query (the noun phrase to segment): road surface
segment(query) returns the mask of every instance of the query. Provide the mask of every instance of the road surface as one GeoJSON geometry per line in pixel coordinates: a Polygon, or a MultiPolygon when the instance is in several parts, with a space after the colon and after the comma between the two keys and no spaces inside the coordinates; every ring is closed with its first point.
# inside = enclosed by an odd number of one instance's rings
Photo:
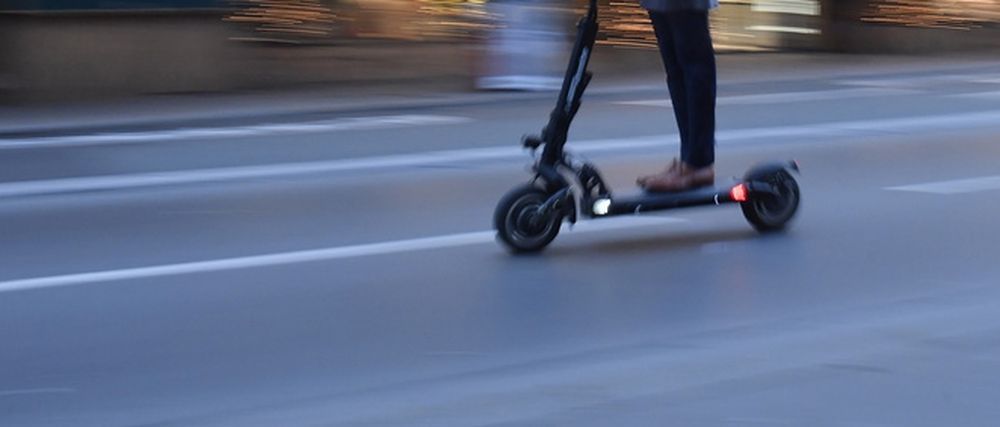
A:
{"type": "MultiPolygon", "coordinates": [[[[527,179],[528,156],[516,146],[520,134],[537,130],[546,119],[552,96],[503,97],[500,101],[330,114],[305,114],[273,120],[202,122],[189,126],[150,126],[2,138],[0,157],[0,426],[587,426],[620,425],[737,426],[993,426],[1000,415],[1000,227],[1000,63],[931,71],[923,69],[837,78],[772,78],[721,82],[717,172],[722,182],[760,161],[797,159],[804,204],[787,234],[758,236],[735,208],[697,209],[579,224],[563,233],[541,256],[509,256],[494,242],[490,221],[495,202],[509,188],[527,179]]],[[[654,81],[648,87],[608,88],[589,94],[571,135],[570,149],[596,162],[617,192],[631,193],[635,176],[656,170],[677,152],[675,129],[662,87],[654,81]]]]}

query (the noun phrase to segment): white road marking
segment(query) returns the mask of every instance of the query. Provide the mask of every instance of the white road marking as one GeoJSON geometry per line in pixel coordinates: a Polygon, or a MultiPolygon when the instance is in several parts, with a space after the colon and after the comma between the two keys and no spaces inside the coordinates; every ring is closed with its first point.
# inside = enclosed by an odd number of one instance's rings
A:
{"type": "MultiPolygon", "coordinates": [[[[120,175],[113,175],[1,183],[0,198],[91,191],[102,191],[210,182],[217,182],[338,172],[348,172],[447,164],[524,159],[525,151],[517,146],[504,146],[407,154],[298,163],[291,163],[120,175]]],[[[886,132],[915,132],[942,130],[967,129],[979,126],[994,126],[1000,123],[1000,110],[926,117],[838,122],[789,126],[725,130],[716,133],[720,145],[760,141],[770,143],[783,138],[811,138],[852,136],[886,132]]],[[[627,152],[631,150],[676,146],[678,135],[672,134],[571,142],[569,146],[572,152],[586,154],[627,152]]]]}
{"type": "MultiPolygon", "coordinates": [[[[717,98],[717,104],[721,106],[730,105],[750,105],[800,102],[871,97],[906,94],[916,92],[908,89],[880,88],[853,88],[851,89],[840,89],[820,91],[813,91],[744,95],[725,96],[717,98]]],[[[616,102],[615,104],[621,105],[668,108],[672,107],[671,101],[667,99],[658,99],[656,100],[645,100],[616,102]]]]}
{"type": "MultiPolygon", "coordinates": [[[[127,280],[244,269],[371,256],[475,245],[492,242],[495,235],[493,230],[402,240],[290,252],[162,265],[43,277],[0,281],[0,292],[6,292],[127,280]]],[[[660,216],[612,218],[583,222],[562,233],[596,232],[684,222],[684,219],[660,216]]]]}
{"type": "Polygon", "coordinates": [[[386,129],[415,126],[448,125],[470,122],[469,118],[453,116],[425,115],[395,115],[391,116],[359,117],[296,123],[281,123],[228,127],[192,128],[165,130],[107,133],[94,134],[14,139],[0,139],[0,149],[40,148],[45,147],[86,146],[151,142],[205,138],[226,138],[282,134],[329,132],[386,129]]]}
{"type": "Polygon", "coordinates": [[[991,91],[987,92],[981,92],[967,93],[952,95],[955,97],[967,98],[984,99],[991,99],[1000,98],[1000,91],[991,91]]]}
{"type": "Polygon", "coordinates": [[[1000,176],[986,176],[986,177],[934,182],[910,185],[890,187],[886,187],[887,190],[899,191],[920,192],[945,195],[969,193],[996,190],[1000,190],[1000,176]]]}
{"type": "Polygon", "coordinates": [[[226,181],[322,173],[403,167],[482,160],[523,156],[520,150],[514,147],[489,148],[447,151],[313,162],[295,163],[164,172],[30,181],[0,184],[0,197],[8,197],[86,191],[94,191],[135,188],[154,186],[226,181]]]}
{"type": "Polygon", "coordinates": [[[939,84],[943,82],[978,83],[988,83],[1000,81],[1000,75],[993,73],[962,73],[960,74],[940,74],[886,78],[860,79],[852,79],[840,80],[836,82],[838,84],[852,86],[874,87],[889,88],[912,88],[920,86],[926,86],[939,84]]]}
{"type": "Polygon", "coordinates": [[[49,394],[62,394],[75,393],[77,389],[69,388],[34,388],[32,389],[6,390],[0,390],[0,397],[4,397],[26,395],[49,394]]]}

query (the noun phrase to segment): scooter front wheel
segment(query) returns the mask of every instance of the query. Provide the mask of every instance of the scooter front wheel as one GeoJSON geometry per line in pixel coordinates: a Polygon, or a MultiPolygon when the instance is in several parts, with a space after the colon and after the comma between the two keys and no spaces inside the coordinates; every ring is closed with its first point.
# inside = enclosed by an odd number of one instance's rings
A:
{"type": "Polygon", "coordinates": [[[544,214],[539,212],[539,208],[543,205],[550,195],[534,185],[527,184],[513,188],[499,201],[494,214],[494,223],[498,240],[513,253],[528,253],[541,251],[556,237],[560,230],[563,215],[555,212],[544,214]]]}

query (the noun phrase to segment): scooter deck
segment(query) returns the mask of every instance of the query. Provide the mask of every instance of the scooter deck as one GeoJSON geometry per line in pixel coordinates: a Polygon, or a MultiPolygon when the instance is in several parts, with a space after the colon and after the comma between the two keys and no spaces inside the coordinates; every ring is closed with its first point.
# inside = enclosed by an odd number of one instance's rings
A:
{"type": "Polygon", "coordinates": [[[709,186],[683,192],[670,193],[660,192],[643,192],[622,196],[613,196],[610,200],[610,205],[606,206],[607,213],[600,214],[606,207],[595,207],[595,215],[602,216],[621,215],[707,205],[717,205],[725,203],[735,203],[740,201],[734,199],[734,189],[743,185],[740,181],[727,186],[709,186]]]}

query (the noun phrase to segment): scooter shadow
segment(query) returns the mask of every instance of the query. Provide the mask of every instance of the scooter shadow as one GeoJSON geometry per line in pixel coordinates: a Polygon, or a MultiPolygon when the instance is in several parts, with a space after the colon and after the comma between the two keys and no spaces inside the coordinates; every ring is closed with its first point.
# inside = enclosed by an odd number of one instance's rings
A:
{"type": "Polygon", "coordinates": [[[567,257],[598,254],[603,255],[633,255],[647,253],[657,253],[689,250],[693,248],[702,248],[706,245],[715,244],[741,242],[756,240],[768,240],[781,237],[781,234],[771,235],[763,235],[751,229],[736,229],[701,231],[660,232],[647,236],[629,236],[625,237],[603,236],[596,238],[591,238],[583,242],[557,242],[543,252],[545,257],[567,257]]]}

